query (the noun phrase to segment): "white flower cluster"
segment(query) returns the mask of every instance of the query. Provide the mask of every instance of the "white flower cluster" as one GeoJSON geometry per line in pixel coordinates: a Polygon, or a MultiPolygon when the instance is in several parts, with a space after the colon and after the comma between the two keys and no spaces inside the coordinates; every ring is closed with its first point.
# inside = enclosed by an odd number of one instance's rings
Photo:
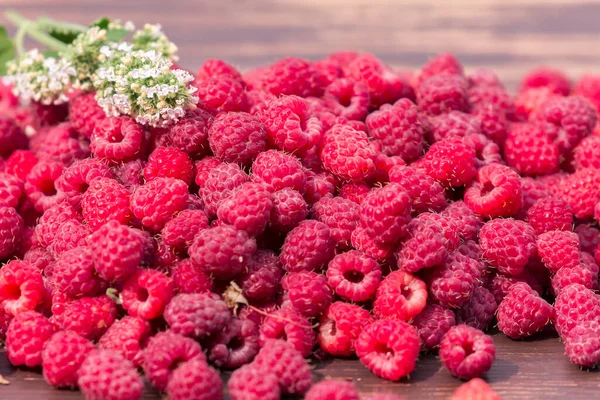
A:
{"type": "Polygon", "coordinates": [[[146,51],[140,50],[132,51],[132,45],[122,43],[117,46],[106,46],[100,49],[100,53],[107,58],[106,62],[97,70],[94,85],[97,90],[96,98],[98,103],[108,115],[128,115],[134,118],[139,123],[156,127],[165,127],[176,122],[185,115],[186,110],[195,108],[199,98],[195,95],[197,89],[189,84],[195,79],[191,74],[183,70],[172,69],[172,62],[159,53],[153,50],[146,51]]]}
{"type": "Polygon", "coordinates": [[[75,68],[65,59],[58,59],[50,57],[46,57],[36,49],[26,53],[21,57],[7,63],[7,75],[2,79],[6,84],[13,87],[13,92],[20,97],[23,102],[27,103],[31,101],[35,101],[46,105],[67,103],[68,99],[67,93],[70,89],[71,81],[76,74],[75,68]]]}
{"type": "Polygon", "coordinates": [[[177,46],[169,40],[162,30],[161,24],[145,24],[143,29],[136,31],[132,38],[132,42],[135,50],[144,50],[146,51],[153,50],[168,58],[174,62],[178,61],[178,57],[176,54],[178,50],[177,46]]]}
{"type": "Polygon", "coordinates": [[[102,59],[99,50],[108,44],[107,37],[107,31],[98,27],[92,27],[85,32],[79,35],[60,55],[66,60],[76,69],[77,74],[73,82],[73,86],[78,89],[85,91],[93,90],[93,76],[98,68],[102,59]]]}

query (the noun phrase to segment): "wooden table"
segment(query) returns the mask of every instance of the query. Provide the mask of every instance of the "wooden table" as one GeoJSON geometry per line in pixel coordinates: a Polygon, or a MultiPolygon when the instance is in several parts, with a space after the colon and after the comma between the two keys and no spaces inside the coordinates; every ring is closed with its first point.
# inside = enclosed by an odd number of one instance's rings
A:
{"type": "MultiPolygon", "coordinates": [[[[453,51],[468,68],[493,67],[510,88],[515,88],[521,75],[530,68],[545,64],[561,68],[574,77],[584,72],[600,72],[600,54],[598,50],[600,3],[583,0],[456,0],[445,2],[434,0],[407,0],[395,2],[387,0],[220,0],[216,1],[138,0],[0,0],[0,9],[15,9],[32,18],[42,14],[58,19],[87,23],[104,15],[134,21],[139,27],[145,22],[160,22],[169,36],[179,46],[182,66],[194,71],[206,58],[224,58],[243,70],[267,63],[288,54],[316,60],[332,51],[351,49],[372,52],[396,68],[415,69],[438,52],[453,51]]],[[[581,371],[568,363],[561,344],[555,335],[547,334],[531,341],[513,341],[497,334],[495,338],[498,359],[486,378],[505,399],[561,399],[598,398],[600,394],[600,377],[597,372],[581,371]]],[[[396,383],[386,382],[373,376],[357,360],[337,360],[319,364],[314,372],[320,377],[346,378],[354,381],[363,393],[387,391],[403,394],[410,399],[447,398],[460,383],[446,372],[435,355],[422,356],[412,379],[396,383]]],[[[0,354],[0,371],[12,384],[0,388],[0,400],[41,399],[79,399],[80,393],[53,390],[44,383],[39,371],[14,370],[0,354]]],[[[160,395],[148,387],[144,399],[159,399],[160,395]]]]}

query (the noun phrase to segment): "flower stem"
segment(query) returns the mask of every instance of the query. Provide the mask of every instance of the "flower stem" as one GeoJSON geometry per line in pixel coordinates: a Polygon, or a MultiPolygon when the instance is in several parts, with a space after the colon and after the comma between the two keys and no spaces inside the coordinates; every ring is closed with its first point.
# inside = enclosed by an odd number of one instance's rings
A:
{"type": "MultiPolygon", "coordinates": [[[[33,21],[29,20],[18,13],[10,10],[5,13],[5,17],[20,29],[18,30],[25,32],[20,34],[22,35],[27,34],[34,39],[52,50],[59,51],[64,50],[68,45],[40,30],[37,24],[33,21]]],[[[20,51],[23,51],[22,38],[21,38],[20,51]]]]}

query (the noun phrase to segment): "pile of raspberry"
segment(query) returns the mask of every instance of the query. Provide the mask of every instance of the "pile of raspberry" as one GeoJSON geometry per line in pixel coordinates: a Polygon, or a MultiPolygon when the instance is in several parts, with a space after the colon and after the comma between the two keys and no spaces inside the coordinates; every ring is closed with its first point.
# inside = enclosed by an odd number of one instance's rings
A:
{"type": "MultiPolygon", "coordinates": [[[[589,369],[600,363],[599,229],[600,209],[600,76],[584,76],[574,85],[559,71],[542,67],[526,74],[515,97],[509,94],[492,70],[478,70],[468,75],[452,54],[440,54],[414,73],[394,70],[372,55],[341,51],[316,62],[290,57],[245,74],[220,60],[208,60],[199,68],[195,82],[200,100],[196,108],[170,128],[147,128],[127,117],[106,117],[91,93],[73,93],[67,106],[20,105],[8,86],[0,86],[0,306],[0,338],[6,341],[6,357],[14,366],[41,367],[47,383],[57,388],[79,388],[88,400],[140,400],[145,386],[140,374],[172,400],[219,400],[227,393],[232,400],[275,399],[290,395],[312,400],[360,398],[352,382],[327,380],[314,384],[308,357],[355,357],[379,378],[396,381],[409,378],[421,353],[436,352],[448,373],[467,382],[452,397],[500,399],[481,378],[492,366],[497,355],[492,337],[485,332],[495,326],[510,339],[521,339],[555,328],[571,363],[589,369]]],[[[392,394],[372,394],[371,400],[396,399],[392,394]]]]}

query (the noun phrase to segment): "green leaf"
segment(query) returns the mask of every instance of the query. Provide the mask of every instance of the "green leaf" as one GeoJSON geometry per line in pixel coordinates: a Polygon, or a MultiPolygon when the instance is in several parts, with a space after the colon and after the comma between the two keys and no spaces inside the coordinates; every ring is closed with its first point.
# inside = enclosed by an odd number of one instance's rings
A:
{"type": "Polygon", "coordinates": [[[110,24],[110,19],[106,17],[103,17],[99,19],[91,24],[90,23],[90,27],[98,27],[102,29],[108,29],[108,25],[110,24]]]}
{"type": "Polygon", "coordinates": [[[15,47],[13,42],[8,35],[6,30],[4,26],[0,26],[0,76],[6,75],[6,63],[14,58],[15,58],[15,47]]]}
{"type": "Polygon", "coordinates": [[[107,36],[106,36],[108,41],[117,42],[121,42],[125,37],[129,35],[130,31],[123,29],[112,29],[107,31],[107,36]]]}

